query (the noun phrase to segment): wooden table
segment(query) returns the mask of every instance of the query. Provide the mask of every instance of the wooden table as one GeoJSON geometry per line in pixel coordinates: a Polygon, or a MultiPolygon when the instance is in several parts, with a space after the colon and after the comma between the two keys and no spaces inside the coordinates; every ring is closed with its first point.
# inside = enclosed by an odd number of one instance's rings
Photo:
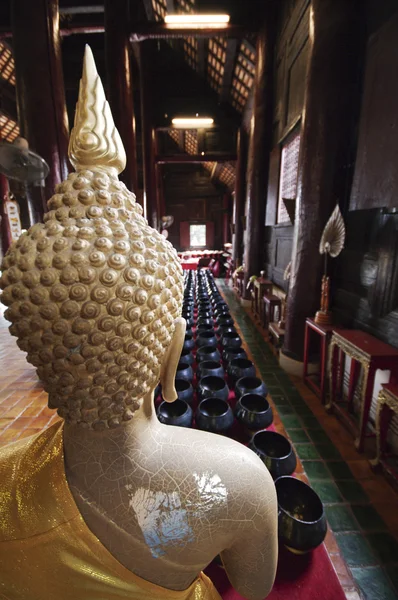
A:
{"type": "Polygon", "coordinates": [[[336,326],[332,325],[323,325],[317,324],[312,318],[307,318],[305,326],[304,351],[303,379],[307,386],[311,388],[321,399],[322,404],[325,404],[326,395],[327,367],[328,346],[333,332],[336,326]],[[312,379],[313,375],[308,375],[309,348],[310,344],[311,332],[314,332],[320,336],[321,340],[321,347],[320,378],[320,386],[312,379]]]}
{"type": "Polygon", "coordinates": [[[254,312],[257,317],[261,318],[261,300],[264,294],[271,294],[272,292],[273,282],[267,279],[259,277],[254,282],[253,288],[254,290],[254,312]]]}
{"type": "Polygon", "coordinates": [[[243,271],[239,271],[239,272],[232,276],[233,284],[233,288],[237,291],[239,295],[242,295],[242,293],[244,282],[244,273],[243,271]]]}
{"type": "Polygon", "coordinates": [[[398,385],[390,384],[383,384],[378,397],[376,412],[376,427],[377,449],[376,458],[370,461],[373,467],[381,466],[398,480],[398,473],[386,462],[385,458],[387,446],[387,438],[389,426],[393,415],[398,415],[398,385]]]}
{"type": "Polygon", "coordinates": [[[358,434],[355,444],[358,450],[362,452],[364,443],[372,398],[375,376],[377,369],[398,371],[398,350],[367,333],[360,330],[342,330],[334,332],[331,339],[329,356],[330,398],[327,408],[336,410],[358,434]],[[360,365],[364,371],[361,393],[361,403],[359,432],[353,421],[346,412],[341,410],[336,401],[336,391],[338,370],[340,374],[339,389],[341,393],[344,365],[344,354],[352,359],[349,379],[348,400],[348,412],[353,412],[353,401],[355,388],[359,377],[360,365]]]}

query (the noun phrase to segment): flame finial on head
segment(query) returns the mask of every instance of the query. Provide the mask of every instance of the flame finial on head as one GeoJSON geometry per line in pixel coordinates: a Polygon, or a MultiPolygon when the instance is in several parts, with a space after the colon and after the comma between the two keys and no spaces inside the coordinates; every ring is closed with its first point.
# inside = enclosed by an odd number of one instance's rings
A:
{"type": "Polygon", "coordinates": [[[122,141],[114,123],[110,108],[106,99],[102,83],[97,71],[93,55],[90,47],[86,44],[85,51],[82,78],[80,82],[78,101],[76,107],[74,126],[70,135],[69,150],[69,157],[70,161],[77,171],[84,169],[99,169],[114,175],[123,171],[126,165],[126,156],[122,141]]]}

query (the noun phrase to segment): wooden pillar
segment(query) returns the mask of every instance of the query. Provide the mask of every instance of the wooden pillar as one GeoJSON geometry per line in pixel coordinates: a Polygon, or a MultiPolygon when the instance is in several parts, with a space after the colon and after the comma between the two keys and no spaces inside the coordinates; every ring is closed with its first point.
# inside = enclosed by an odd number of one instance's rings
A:
{"type": "Polygon", "coordinates": [[[301,138],[299,173],[296,204],[296,214],[292,258],[292,265],[287,312],[284,354],[302,361],[305,322],[305,318],[314,315],[319,306],[323,258],[319,253],[319,244],[323,228],[338,201],[343,206],[349,193],[350,181],[347,175],[349,164],[352,160],[353,134],[359,109],[359,85],[360,61],[364,51],[364,7],[360,0],[313,0],[311,5],[310,52],[301,138]]]}
{"type": "Polygon", "coordinates": [[[242,248],[243,242],[243,224],[244,210],[246,191],[247,150],[247,132],[242,128],[238,131],[237,144],[237,150],[236,173],[235,183],[234,206],[233,208],[234,222],[233,250],[232,255],[235,268],[242,264],[243,252],[242,248]]]}
{"type": "Polygon", "coordinates": [[[223,245],[229,242],[230,236],[229,232],[230,230],[230,213],[229,209],[230,201],[230,194],[226,192],[223,196],[223,245]]]}
{"type": "Polygon", "coordinates": [[[130,16],[129,11],[129,0],[120,0],[116,2],[112,0],[105,0],[105,50],[107,73],[107,85],[110,104],[116,126],[121,136],[125,148],[127,160],[126,169],[120,176],[129,190],[136,192],[138,187],[137,182],[136,127],[134,110],[131,60],[130,56],[131,46],[129,39],[130,16]]]}
{"type": "MultiPolygon", "coordinates": [[[[12,14],[13,46],[17,84],[17,99],[19,122],[21,133],[28,140],[30,148],[44,158],[50,166],[50,172],[45,182],[45,200],[49,199],[54,192],[55,186],[66,178],[68,173],[67,151],[68,145],[68,121],[66,109],[60,45],[58,0],[12,0],[12,14]]],[[[36,211],[42,214],[46,211],[40,190],[31,189],[36,211]]]]}
{"type": "Polygon", "coordinates": [[[140,43],[140,79],[141,101],[141,122],[142,138],[143,172],[144,187],[143,194],[143,202],[144,214],[147,219],[150,226],[158,229],[158,222],[160,218],[157,207],[157,193],[155,163],[155,150],[156,142],[155,131],[153,121],[153,106],[152,101],[154,96],[154,92],[152,84],[152,67],[151,60],[152,42],[149,40],[140,43]]]}
{"type": "Polygon", "coordinates": [[[273,116],[272,111],[273,89],[274,17],[273,5],[268,3],[265,23],[257,36],[256,57],[256,66],[254,80],[254,97],[249,144],[246,195],[246,236],[244,253],[245,273],[244,289],[246,290],[249,277],[253,275],[258,275],[263,265],[265,216],[267,189],[269,157],[272,145],[273,116]]]}

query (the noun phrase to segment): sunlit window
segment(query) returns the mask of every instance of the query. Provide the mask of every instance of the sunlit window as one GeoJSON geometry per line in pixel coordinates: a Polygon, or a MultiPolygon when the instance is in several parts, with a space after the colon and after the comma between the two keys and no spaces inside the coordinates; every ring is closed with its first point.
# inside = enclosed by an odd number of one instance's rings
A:
{"type": "Polygon", "coordinates": [[[300,132],[296,131],[289,139],[287,143],[285,143],[282,149],[279,192],[278,207],[277,223],[290,222],[289,215],[282,198],[284,198],[292,200],[296,198],[297,188],[300,142],[300,132]]]}
{"type": "Polygon", "coordinates": [[[191,224],[190,227],[190,247],[202,247],[206,246],[206,224],[191,224]]]}

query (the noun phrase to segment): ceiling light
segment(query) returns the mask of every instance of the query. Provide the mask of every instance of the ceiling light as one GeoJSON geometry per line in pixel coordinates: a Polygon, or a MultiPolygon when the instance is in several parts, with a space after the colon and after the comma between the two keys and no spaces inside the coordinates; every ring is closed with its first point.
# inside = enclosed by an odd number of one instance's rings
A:
{"type": "Polygon", "coordinates": [[[205,118],[189,117],[184,118],[173,118],[172,121],[173,126],[177,128],[190,129],[190,128],[194,129],[208,127],[212,126],[214,122],[214,118],[205,118]]]}
{"type": "Polygon", "coordinates": [[[165,23],[171,28],[218,28],[227,27],[230,17],[226,14],[207,14],[196,15],[186,14],[184,15],[167,15],[164,19],[165,23]]]}

